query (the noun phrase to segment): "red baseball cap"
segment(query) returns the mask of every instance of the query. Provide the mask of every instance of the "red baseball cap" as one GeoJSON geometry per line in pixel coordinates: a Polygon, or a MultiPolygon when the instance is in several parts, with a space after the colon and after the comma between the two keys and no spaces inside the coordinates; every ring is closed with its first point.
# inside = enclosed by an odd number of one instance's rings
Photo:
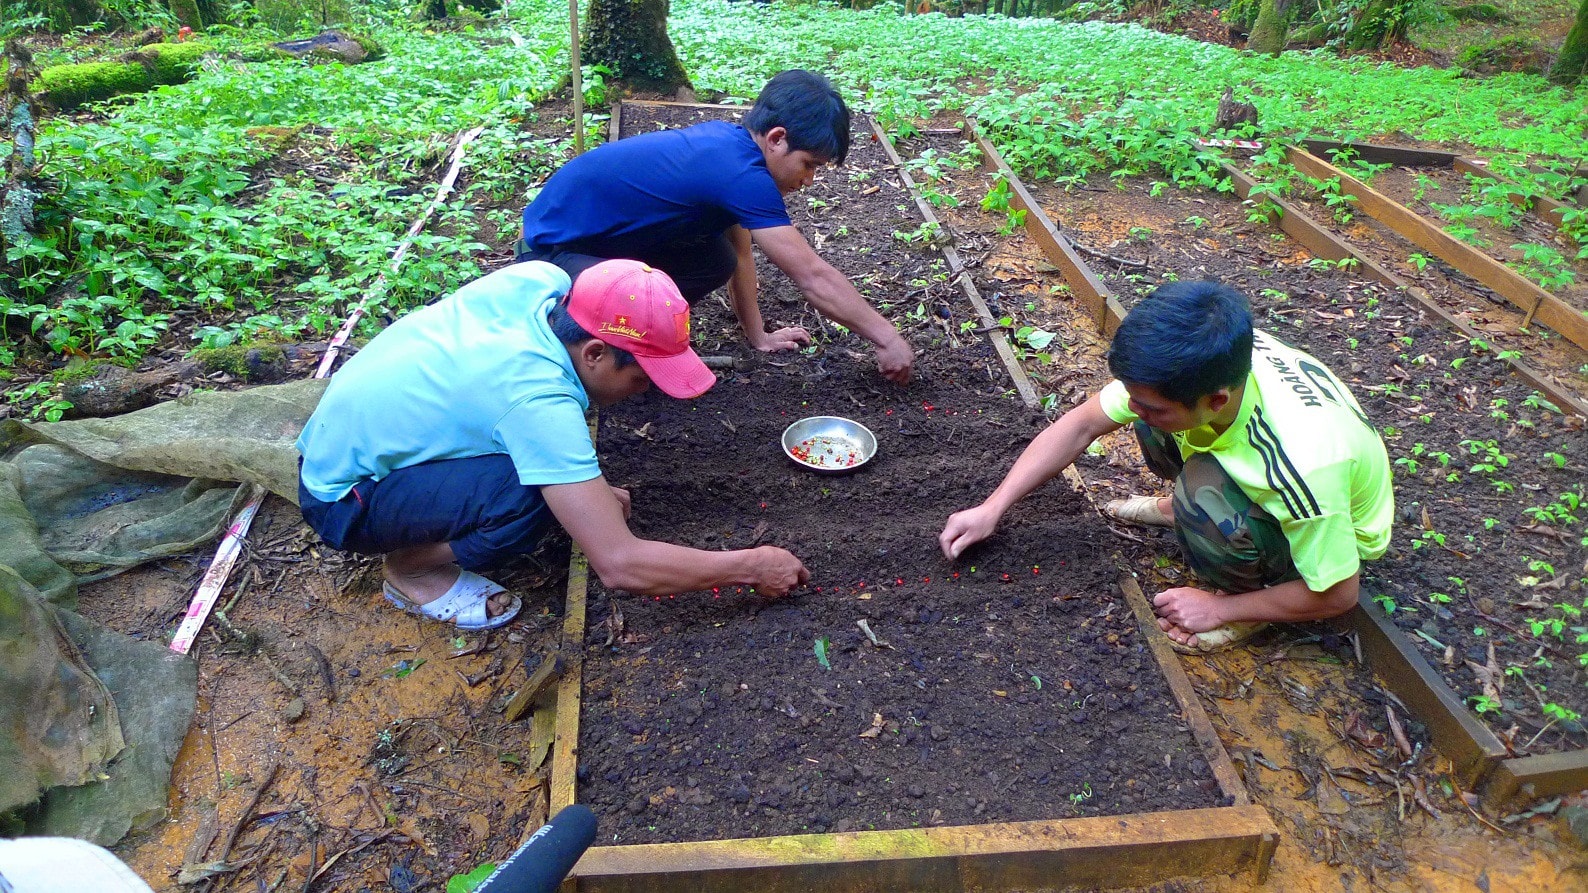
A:
{"type": "Polygon", "coordinates": [[[581,272],[569,293],[569,315],[591,335],[609,345],[632,353],[653,383],[668,396],[685,399],[701,396],[716,383],[716,378],[690,346],[690,307],[671,278],[664,272],[632,259],[606,260],[581,272]]]}

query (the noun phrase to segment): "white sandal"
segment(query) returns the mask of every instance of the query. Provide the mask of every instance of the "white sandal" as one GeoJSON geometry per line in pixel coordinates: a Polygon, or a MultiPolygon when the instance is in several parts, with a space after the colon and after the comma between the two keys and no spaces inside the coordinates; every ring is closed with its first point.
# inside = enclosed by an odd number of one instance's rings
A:
{"type": "Polygon", "coordinates": [[[462,570],[457,580],[447,592],[435,600],[418,605],[389,582],[384,582],[383,591],[388,601],[407,612],[442,622],[452,622],[461,631],[480,631],[498,628],[512,621],[520,612],[523,603],[519,597],[513,595],[511,607],[494,617],[489,615],[488,602],[491,597],[507,591],[504,587],[476,573],[462,570]]]}
{"type": "Polygon", "coordinates": [[[1104,505],[1103,512],[1114,519],[1129,523],[1155,526],[1172,527],[1174,523],[1172,516],[1164,514],[1159,507],[1159,496],[1134,496],[1127,498],[1113,500],[1104,505]]]}

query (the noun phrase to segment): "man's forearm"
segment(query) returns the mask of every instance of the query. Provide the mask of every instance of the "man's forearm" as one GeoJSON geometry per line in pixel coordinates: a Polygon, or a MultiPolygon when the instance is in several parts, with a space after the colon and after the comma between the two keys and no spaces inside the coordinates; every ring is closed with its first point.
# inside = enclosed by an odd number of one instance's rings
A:
{"type": "Polygon", "coordinates": [[[592,566],[606,587],[644,595],[661,595],[703,590],[717,586],[747,583],[754,579],[752,551],[742,550],[721,552],[701,550],[655,541],[637,539],[619,554],[604,556],[599,565],[591,555],[592,566]]]}
{"type": "Polygon", "coordinates": [[[1098,398],[1094,396],[1080,406],[1076,407],[1045,429],[1027,446],[1003,480],[983,503],[995,507],[1001,514],[1038,487],[1063,473],[1098,436],[1121,427],[1103,413],[1098,398]]]}
{"type": "Polygon", "coordinates": [[[823,267],[806,280],[797,284],[813,307],[831,319],[874,344],[881,344],[899,337],[897,330],[858,292],[843,274],[823,262],[823,267]]]}
{"type": "Polygon", "coordinates": [[[727,284],[731,308],[744,331],[753,338],[765,332],[765,325],[758,303],[759,286],[749,232],[737,227],[729,232],[737,258],[737,265],[727,284]]]}
{"type": "Polygon", "coordinates": [[[1292,581],[1244,594],[1218,596],[1219,613],[1224,622],[1275,621],[1293,622],[1328,619],[1344,614],[1357,604],[1360,576],[1354,575],[1332,585],[1322,592],[1312,591],[1303,580],[1292,581]]]}

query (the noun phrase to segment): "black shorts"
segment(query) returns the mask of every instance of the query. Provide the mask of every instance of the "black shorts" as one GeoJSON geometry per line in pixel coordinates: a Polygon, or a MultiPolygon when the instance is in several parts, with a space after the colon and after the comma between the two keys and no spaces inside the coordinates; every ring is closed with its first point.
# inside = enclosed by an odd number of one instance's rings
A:
{"type": "Polygon", "coordinates": [[[521,484],[511,459],[503,453],[425,463],[395,470],[383,479],[361,481],[342,499],[328,504],[299,486],[300,506],[305,521],[332,547],[363,554],[384,554],[404,547],[449,542],[459,565],[471,571],[489,570],[510,558],[533,552],[554,519],[538,487],[521,484]]]}

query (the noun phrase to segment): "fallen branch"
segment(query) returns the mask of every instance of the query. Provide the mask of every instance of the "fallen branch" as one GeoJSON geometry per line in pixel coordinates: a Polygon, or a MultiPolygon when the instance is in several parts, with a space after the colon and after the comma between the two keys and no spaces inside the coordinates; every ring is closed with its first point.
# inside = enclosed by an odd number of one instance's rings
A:
{"type": "Polygon", "coordinates": [[[1090,248],[1081,243],[1072,241],[1073,247],[1079,252],[1095,259],[1102,260],[1115,264],[1123,268],[1141,272],[1149,270],[1148,264],[1131,260],[1108,254],[1099,250],[1090,248]]]}
{"type": "Polygon", "coordinates": [[[217,857],[210,865],[221,865],[225,863],[244,827],[249,823],[265,793],[271,785],[279,769],[279,763],[273,762],[267,770],[263,780],[229,832],[217,857]]]}

